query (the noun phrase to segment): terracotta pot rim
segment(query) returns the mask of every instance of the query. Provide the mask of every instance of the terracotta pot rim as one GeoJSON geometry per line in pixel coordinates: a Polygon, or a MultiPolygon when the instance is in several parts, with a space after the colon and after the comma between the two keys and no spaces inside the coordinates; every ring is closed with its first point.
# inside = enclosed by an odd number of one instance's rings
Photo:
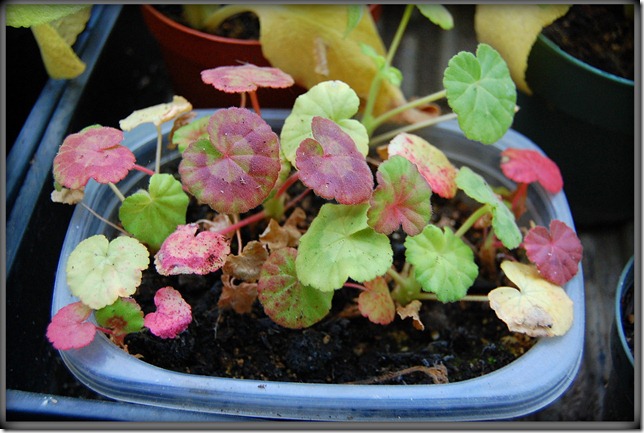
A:
{"type": "Polygon", "coordinates": [[[221,43],[254,46],[260,46],[260,42],[257,40],[248,40],[224,37],[214,35],[194,29],[179,23],[171,19],[159,11],[151,4],[144,4],[140,6],[154,17],[168,26],[174,28],[178,31],[188,33],[196,37],[221,43]]]}

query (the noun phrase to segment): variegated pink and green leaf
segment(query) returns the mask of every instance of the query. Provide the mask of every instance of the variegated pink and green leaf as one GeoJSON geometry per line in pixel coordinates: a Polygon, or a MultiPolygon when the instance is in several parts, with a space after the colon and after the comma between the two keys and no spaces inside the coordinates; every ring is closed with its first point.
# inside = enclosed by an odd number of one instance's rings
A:
{"type": "Polygon", "coordinates": [[[208,131],[207,129],[209,121],[209,116],[204,116],[178,128],[173,135],[172,141],[174,145],[176,145],[180,153],[183,153],[186,147],[191,143],[199,140],[208,138],[208,131]]]}
{"type": "Polygon", "coordinates": [[[127,297],[125,298],[119,298],[112,304],[96,311],[95,316],[97,323],[102,327],[112,331],[112,335],[120,341],[128,334],[138,332],[144,327],[144,315],[138,303],[132,298],[127,297]]]}
{"type": "Polygon", "coordinates": [[[376,174],[378,186],[374,191],[370,201],[370,207],[367,214],[368,224],[378,232],[389,235],[400,227],[410,236],[418,235],[429,222],[431,215],[431,189],[424,177],[421,176],[415,165],[402,156],[394,155],[380,165],[376,174]]]}
{"type": "Polygon", "coordinates": [[[368,318],[371,322],[383,325],[387,325],[395,319],[396,307],[390,293],[386,280],[382,277],[377,278],[363,283],[367,290],[362,291],[358,297],[358,306],[360,311],[363,316],[368,318]]]}
{"type": "Polygon", "coordinates": [[[274,88],[287,88],[293,85],[294,81],[292,77],[278,68],[268,67],[261,67],[246,63],[248,64],[229,66],[223,66],[202,71],[201,76],[203,82],[211,85],[221,91],[228,93],[239,93],[256,91],[259,87],[274,88]]]}
{"type": "Polygon", "coordinates": [[[192,143],[185,149],[179,170],[183,183],[196,198],[209,205],[218,212],[230,214],[242,213],[257,207],[267,198],[276,182],[281,168],[278,137],[261,117],[249,110],[232,107],[218,111],[210,117],[208,129],[209,139],[192,143]]]}
{"type": "Polygon", "coordinates": [[[373,189],[373,176],[364,156],[357,149],[351,137],[347,134],[333,121],[325,118],[316,116],[312,120],[311,126],[313,137],[303,140],[296,153],[296,164],[298,168],[300,180],[307,186],[313,189],[316,194],[327,199],[334,199],[342,204],[356,204],[368,201],[373,189]]]}

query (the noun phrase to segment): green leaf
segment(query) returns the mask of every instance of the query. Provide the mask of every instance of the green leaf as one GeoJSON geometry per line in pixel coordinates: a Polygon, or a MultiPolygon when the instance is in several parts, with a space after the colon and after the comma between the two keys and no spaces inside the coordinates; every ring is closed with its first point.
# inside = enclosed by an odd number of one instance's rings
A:
{"type": "Polygon", "coordinates": [[[186,223],[186,213],[189,202],[189,196],[183,191],[181,183],[169,174],[155,174],[150,178],[149,187],[149,192],[145,190],[140,190],[125,199],[119,210],[119,217],[125,229],[141,241],[148,244],[154,250],[158,250],[165,239],[180,225],[186,223]]]}
{"type": "Polygon", "coordinates": [[[393,66],[386,67],[386,61],[385,57],[377,52],[374,48],[370,46],[365,44],[361,44],[361,51],[366,55],[372,58],[379,72],[388,82],[397,87],[401,85],[403,79],[403,75],[401,71],[397,68],[393,66]]]}
{"type": "Polygon", "coordinates": [[[95,312],[95,317],[99,325],[104,328],[111,329],[118,336],[123,336],[132,333],[138,332],[143,328],[144,322],[144,315],[139,305],[131,298],[118,298],[116,302],[100,309],[95,312]]]}
{"type": "Polygon", "coordinates": [[[297,275],[301,282],[323,291],[331,291],[342,287],[349,277],[359,282],[373,279],[384,274],[393,262],[393,252],[387,236],[376,232],[367,225],[367,216],[368,204],[355,205],[351,206],[331,204],[325,204],[311,224],[306,234],[301,237],[296,264],[297,275]]]}
{"type": "Polygon", "coordinates": [[[448,30],[453,28],[453,19],[450,13],[444,6],[435,4],[416,4],[416,6],[421,13],[427,18],[435,24],[439,26],[444,30],[448,30]]]}
{"type": "Polygon", "coordinates": [[[419,235],[405,238],[406,260],[414,266],[416,280],[420,283],[423,290],[435,293],[440,302],[454,302],[464,297],[478,274],[478,268],[474,260],[474,255],[470,247],[459,238],[448,228],[443,231],[435,225],[428,225],[419,235]]]}
{"type": "Polygon", "coordinates": [[[373,193],[368,212],[368,224],[381,234],[390,234],[401,226],[406,233],[413,236],[421,232],[425,225],[429,222],[431,215],[431,207],[430,200],[432,191],[425,179],[421,176],[416,166],[403,157],[395,155],[383,162],[378,168],[377,174],[378,186],[373,193]]]}
{"type": "Polygon", "coordinates": [[[6,25],[13,27],[28,27],[47,23],[73,14],[85,8],[89,8],[89,5],[77,4],[61,4],[57,5],[51,4],[8,4],[6,7],[6,25]]]}
{"type": "Polygon", "coordinates": [[[347,27],[343,36],[345,38],[357,27],[363,16],[365,10],[365,6],[360,4],[348,4],[347,19],[347,27]]]}
{"type": "Polygon", "coordinates": [[[450,60],[444,74],[443,83],[445,87],[449,105],[457,115],[460,127],[468,138],[479,141],[485,144],[492,144],[501,138],[506,132],[512,123],[516,104],[516,88],[511,78],[507,65],[498,53],[491,46],[484,44],[479,44],[476,56],[468,52],[461,52],[450,60]]]}
{"type": "Polygon", "coordinates": [[[326,81],[316,85],[304,94],[298,97],[289,116],[285,120],[280,136],[281,148],[287,160],[295,166],[296,152],[300,144],[304,139],[313,137],[311,127],[313,117],[318,116],[332,120],[336,123],[352,138],[361,154],[366,156],[368,152],[368,136],[365,127],[358,121],[351,118],[358,112],[360,101],[357,95],[346,83],[339,81],[326,81]]]}
{"type": "Polygon", "coordinates": [[[298,329],[308,327],[324,318],[330,310],[333,295],[332,291],[324,292],[303,284],[297,278],[295,262],[297,250],[289,247],[279,249],[273,252],[262,267],[258,284],[258,297],[267,315],[274,321],[280,325],[292,329],[298,329]]]}
{"type": "Polygon", "coordinates": [[[191,143],[199,140],[208,138],[208,133],[207,128],[209,120],[209,116],[204,116],[177,129],[173,135],[172,140],[173,144],[177,146],[180,153],[183,153],[186,147],[191,143]]]}
{"type": "Polygon", "coordinates": [[[363,316],[368,318],[371,322],[383,325],[391,323],[395,319],[396,307],[386,281],[382,276],[375,279],[364,283],[367,290],[362,291],[358,297],[358,306],[360,311],[363,316]]]}
{"type": "Polygon", "coordinates": [[[72,294],[80,299],[83,303],[96,310],[112,304],[120,297],[127,297],[133,294],[141,282],[142,272],[149,264],[149,253],[146,247],[134,238],[123,236],[110,241],[103,235],[95,235],[84,240],[77,245],[70,255],[66,267],[67,283],[72,294]]]}
{"type": "Polygon", "coordinates": [[[483,177],[474,172],[468,167],[465,166],[460,169],[456,179],[457,184],[468,196],[481,203],[490,205],[493,218],[492,223],[496,235],[507,248],[512,249],[517,248],[522,240],[522,236],[512,212],[494,192],[490,186],[483,177]]]}

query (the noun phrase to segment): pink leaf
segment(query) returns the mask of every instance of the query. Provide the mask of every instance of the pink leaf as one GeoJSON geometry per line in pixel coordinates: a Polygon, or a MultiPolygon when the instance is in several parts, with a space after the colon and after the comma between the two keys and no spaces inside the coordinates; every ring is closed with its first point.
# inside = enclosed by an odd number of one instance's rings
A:
{"type": "Polygon", "coordinates": [[[524,241],[524,247],[529,258],[536,266],[540,273],[548,280],[561,286],[571,279],[578,271],[578,265],[582,257],[582,245],[574,231],[560,220],[553,220],[550,224],[550,233],[545,227],[539,226],[532,228],[526,235],[524,241]]]}
{"type": "Polygon", "coordinates": [[[391,323],[395,319],[396,308],[385,279],[380,276],[375,279],[364,283],[367,290],[361,292],[358,298],[358,306],[360,311],[363,316],[368,318],[372,322],[383,325],[391,323]]]}
{"type": "Polygon", "coordinates": [[[100,183],[115,183],[123,179],[134,165],[136,156],[126,147],[121,145],[123,138],[123,132],[117,129],[109,127],[96,126],[83,129],[77,133],[67,136],[54,159],[53,168],[55,180],[68,189],[79,189],[87,184],[91,177],[100,183]]]}
{"type": "Polygon", "coordinates": [[[392,139],[388,147],[388,152],[390,156],[397,155],[403,156],[417,166],[419,173],[424,177],[434,193],[444,198],[452,198],[456,194],[457,188],[455,180],[457,173],[456,169],[441,150],[432,145],[422,138],[413,134],[401,133],[392,139]]]}
{"type": "Polygon", "coordinates": [[[563,180],[558,166],[550,159],[537,151],[528,149],[520,149],[508,148],[501,153],[502,157],[501,168],[506,177],[516,182],[523,183],[531,183],[537,181],[549,192],[554,194],[560,191],[563,187],[563,180]]]}
{"type": "Polygon", "coordinates": [[[245,64],[237,66],[224,66],[202,71],[201,76],[204,83],[213,85],[216,89],[229,93],[239,93],[256,91],[258,87],[281,88],[286,88],[292,86],[294,82],[293,78],[289,75],[277,68],[267,67],[261,67],[251,64],[245,64]]]}
{"type": "Polygon", "coordinates": [[[223,236],[215,232],[203,231],[194,236],[199,226],[195,223],[184,225],[179,225],[175,231],[164,241],[155,257],[155,265],[158,272],[163,275],[194,274],[204,275],[215,271],[223,266],[226,257],[230,252],[228,240],[223,236]]]}
{"type": "Polygon", "coordinates": [[[144,325],[155,335],[162,338],[174,338],[188,327],[192,320],[190,305],[186,303],[178,291],[169,286],[159,289],[154,296],[154,302],[158,311],[146,315],[144,319],[144,325]]]}
{"type": "Polygon", "coordinates": [[[300,174],[300,180],[307,186],[313,189],[317,195],[327,199],[334,199],[343,204],[357,204],[369,200],[373,189],[373,177],[364,157],[358,150],[351,137],[347,134],[333,121],[322,117],[317,116],[312,119],[312,127],[313,139],[309,138],[302,141],[296,152],[296,164],[300,174]]]}
{"type": "Polygon", "coordinates": [[[96,332],[96,328],[94,324],[86,321],[91,313],[92,309],[79,301],[68,305],[62,308],[55,314],[47,328],[46,336],[56,349],[62,350],[77,349],[89,345],[92,341],[96,332]]]}

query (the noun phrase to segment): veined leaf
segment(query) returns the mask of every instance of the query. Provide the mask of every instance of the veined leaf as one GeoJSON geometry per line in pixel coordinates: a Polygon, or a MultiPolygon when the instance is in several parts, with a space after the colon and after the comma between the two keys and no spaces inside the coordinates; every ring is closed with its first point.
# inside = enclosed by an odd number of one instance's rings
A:
{"type": "Polygon", "coordinates": [[[203,139],[208,139],[208,134],[207,127],[210,119],[208,116],[204,116],[185,125],[177,129],[173,135],[172,141],[178,148],[180,153],[183,153],[186,147],[193,142],[203,139]]]}
{"type": "Polygon", "coordinates": [[[118,298],[114,303],[96,311],[95,316],[97,322],[101,327],[109,329],[113,331],[115,337],[123,339],[129,333],[139,332],[144,327],[144,315],[138,303],[132,298],[118,298]]]}
{"type": "Polygon", "coordinates": [[[240,93],[256,91],[259,87],[274,88],[287,88],[294,84],[293,78],[289,75],[277,68],[265,67],[261,67],[251,64],[242,64],[244,65],[224,66],[205,70],[201,72],[202,81],[207,84],[210,84],[218,90],[228,93],[240,93]]]}
{"type": "Polygon", "coordinates": [[[516,182],[525,183],[531,183],[537,181],[549,192],[554,194],[560,191],[563,187],[563,180],[559,169],[555,162],[535,150],[508,148],[502,152],[501,168],[505,176],[516,182]]]}
{"type": "Polygon", "coordinates": [[[363,316],[368,318],[371,322],[383,325],[391,323],[395,319],[396,308],[386,281],[382,276],[375,279],[364,283],[367,290],[361,292],[358,298],[358,306],[360,311],[363,316]]]}

